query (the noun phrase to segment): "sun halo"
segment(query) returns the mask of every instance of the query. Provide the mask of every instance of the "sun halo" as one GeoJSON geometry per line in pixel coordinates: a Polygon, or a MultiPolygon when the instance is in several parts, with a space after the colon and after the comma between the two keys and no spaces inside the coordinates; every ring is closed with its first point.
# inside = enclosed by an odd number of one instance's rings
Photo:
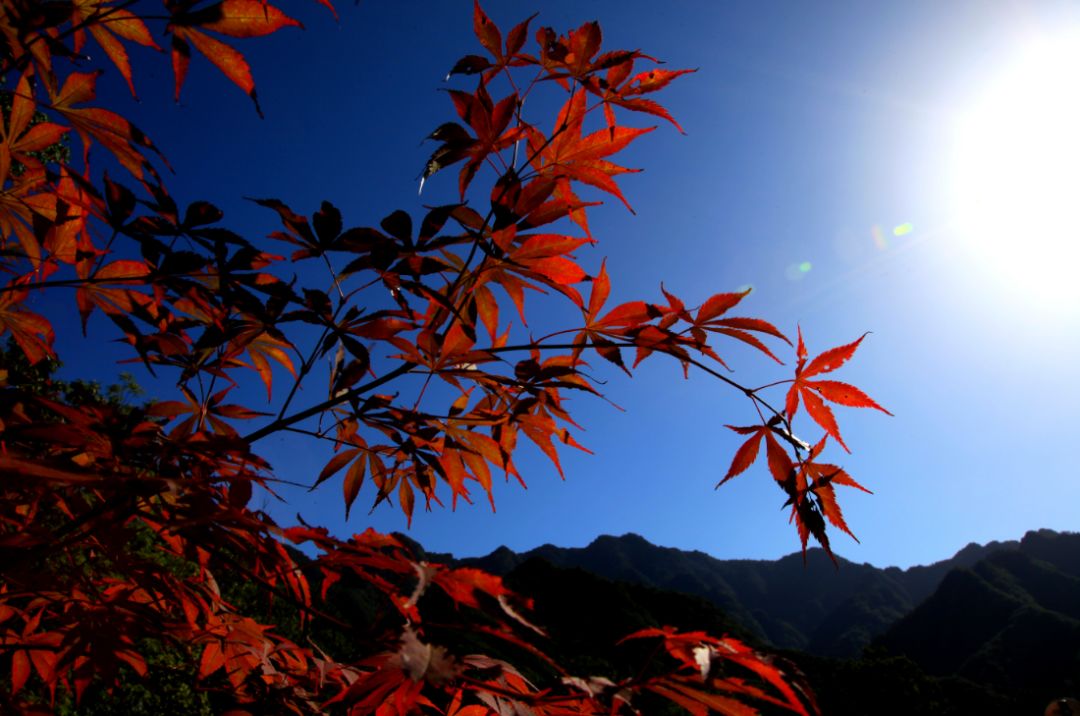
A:
{"type": "Polygon", "coordinates": [[[1030,43],[1005,70],[991,81],[956,126],[951,183],[951,209],[958,234],[971,267],[1014,301],[1049,311],[1056,307],[1072,312],[1080,309],[1080,33],[1030,43]]]}

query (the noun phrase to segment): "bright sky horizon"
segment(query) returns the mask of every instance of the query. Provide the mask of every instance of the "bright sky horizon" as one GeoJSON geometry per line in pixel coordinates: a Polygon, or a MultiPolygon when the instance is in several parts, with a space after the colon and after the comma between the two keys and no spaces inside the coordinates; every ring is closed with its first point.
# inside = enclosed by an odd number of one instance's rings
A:
{"type": "MultiPolygon", "coordinates": [[[[801,325],[811,355],[871,333],[835,378],[858,386],[896,415],[836,407],[851,456],[831,445],[829,454],[875,495],[842,489],[840,505],[860,544],[832,529],[834,551],[853,562],[905,567],[945,559],[969,543],[1016,539],[1033,529],[1080,530],[1080,486],[1070,448],[1078,443],[1080,388],[1071,371],[1080,363],[1080,202],[1080,82],[1080,10],[1068,3],[958,2],[683,2],[662,4],[638,2],[486,2],[485,9],[504,30],[539,9],[535,23],[564,31],[596,18],[604,29],[606,49],[639,48],[676,68],[698,68],[656,97],[687,130],[684,137],[664,122],[618,161],[645,171],[619,179],[636,216],[609,200],[589,218],[599,244],[578,254],[587,271],[606,258],[614,288],[611,300],[661,300],[660,282],[694,306],[715,293],[753,286],[739,314],[766,318],[793,338],[801,325]]],[[[437,174],[418,197],[417,176],[435,145],[419,140],[455,114],[443,88],[473,85],[472,78],[441,81],[457,58],[480,50],[472,34],[471,1],[339,4],[337,23],[315,3],[280,4],[308,28],[239,44],[251,61],[265,118],[205,60],[194,59],[180,105],[174,105],[167,57],[134,62],[141,102],[133,104],[114,69],[101,80],[99,96],[150,134],[176,170],[166,181],[181,205],[205,198],[226,210],[224,225],[258,239],[277,228],[277,217],[242,197],[277,197],[307,215],[327,199],[343,210],[346,226],[370,226],[398,207],[418,216],[426,206],[455,200],[456,170],[437,174]]],[[[565,482],[536,450],[516,458],[529,487],[496,485],[496,514],[479,494],[475,505],[417,513],[408,535],[432,551],[477,557],[503,545],[520,552],[546,543],[583,547],[601,534],[638,533],[655,544],[703,551],[720,558],[773,559],[799,550],[798,538],[763,462],[715,491],[741,439],[722,425],[754,421],[748,401],[703,374],[686,379],[673,361],[653,360],[628,379],[612,372],[604,391],[625,413],[600,400],[573,400],[574,417],[587,429],[576,437],[596,455],[564,451],[565,482]]],[[[385,506],[366,514],[374,493],[368,485],[345,522],[339,475],[313,493],[285,491],[289,505],[267,504],[277,519],[290,524],[296,513],[343,536],[367,528],[407,531],[401,511],[385,506]]],[[[280,477],[310,483],[330,452],[274,440],[260,446],[280,477]]],[[[770,366],[746,350],[720,344],[738,379],[754,386],[789,377],[795,351],[772,343],[787,366],[770,366]]],[[[62,354],[87,349],[83,363],[66,365],[64,376],[108,375],[104,351],[63,336],[62,354]]],[[[239,401],[260,408],[256,390],[239,401]]],[[[652,126],[648,118],[630,117],[632,126],[652,126]]]]}

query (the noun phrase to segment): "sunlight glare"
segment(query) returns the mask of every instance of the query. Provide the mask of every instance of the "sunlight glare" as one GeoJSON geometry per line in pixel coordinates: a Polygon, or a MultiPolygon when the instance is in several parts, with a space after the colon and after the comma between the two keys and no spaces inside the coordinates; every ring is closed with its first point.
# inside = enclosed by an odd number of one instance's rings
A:
{"type": "Polygon", "coordinates": [[[1008,298],[1049,310],[1055,306],[1074,309],[1080,286],[1080,33],[1030,45],[1004,73],[995,78],[957,127],[952,185],[954,193],[952,200],[958,227],[974,269],[987,272],[1008,294],[1008,298]]]}

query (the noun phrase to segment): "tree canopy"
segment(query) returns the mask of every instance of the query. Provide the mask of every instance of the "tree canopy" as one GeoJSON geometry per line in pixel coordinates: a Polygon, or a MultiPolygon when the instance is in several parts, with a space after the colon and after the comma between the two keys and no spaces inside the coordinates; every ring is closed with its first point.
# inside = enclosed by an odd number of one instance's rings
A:
{"type": "Polygon", "coordinates": [[[520,443],[531,442],[560,470],[560,451],[580,448],[567,395],[601,395],[590,361],[629,372],[658,355],[723,382],[754,406],[759,423],[728,427],[746,437],[719,483],[746,472],[762,451],[805,549],[811,535],[829,551],[827,525],[850,533],[836,499],[836,485],[865,489],[824,454],[831,441],[848,450],[829,403],[884,410],[861,390],[827,376],[852,358],[862,338],[811,357],[799,328],[794,342],[770,322],[736,313],[747,292],[718,292],[689,303],[664,288],[656,298],[613,304],[607,265],[583,266],[574,253],[603,235],[589,220],[590,208],[605,194],[630,207],[616,180],[629,171],[615,156],[653,130],[639,119],[680,125],[653,96],[693,70],[669,70],[641,50],[606,50],[596,21],[561,34],[527,19],[503,32],[476,3],[472,18],[479,49],[453,63],[448,118],[431,130],[432,151],[419,184],[456,179],[460,201],[416,215],[397,209],[368,226],[327,201],[303,214],[280,198],[255,198],[281,225],[265,237],[226,227],[215,203],[172,196],[162,179],[167,149],[94,97],[100,72],[118,72],[135,94],[133,63],[154,61],[137,46],[168,54],[179,98],[192,54],[203,55],[259,106],[252,70],[232,40],[269,35],[300,22],[261,0],[167,2],[156,12],[134,2],[89,0],[6,0],[0,7],[1,72],[7,96],[0,148],[0,332],[13,340],[0,373],[0,552],[0,663],[9,667],[0,702],[12,711],[41,712],[170,667],[221,711],[378,714],[630,713],[640,699],[663,698],[694,713],[754,713],[754,703],[806,714],[815,710],[812,696],[786,667],[733,638],[649,627],[623,639],[657,644],[630,676],[571,674],[544,654],[543,626],[532,622],[529,600],[481,570],[424,562],[401,539],[369,529],[344,540],[315,524],[280,525],[252,502],[282,482],[258,448],[269,435],[288,435],[334,449],[328,462],[311,470],[310,490],[337,484],[347,513],[368,483],[374,506],[394,502],[411,520],[416,508],[493,498],[493,477],[526,479],[513,459],[520,443]],[[47,317],[58,309],[79,316],[83,330],[118,339],[145,371],[175,385],[174,393],[142,406],[61,384],[40,368],[56,358],[55,334],[76,324],[47,317]],[[734,340],[780,365],[779,348],[795,348],[795,377],[753,389],[733,380],[722,355],[734,340]],[[363,624],[345,622],[328,608],[328,594],[344,580],[364,584],[378,610],[363,624]],[[576,319],[536,336],[528,321],[542,304],[569,307],[576,319]],[[233,402],[234,389],[254,379],[264,384],[271,412],[233,402]],[[526,98],[557,95],[555,116],[530,115],[526,98]],[[127,175],[111,176],[90,159],[107,152],[127,175]],[[297,623],[275,622],[275,603],[292,604],[297,623]],[[83,56],[92,43],[105,53],[99,67],[83,56]],[[540,666],[528,678],[508,653],[540,666]],[[329,624],[347,636],[347,647],[328,635],[329,624]],[[162,48],[148,27],[162,25],[162,48]]]}

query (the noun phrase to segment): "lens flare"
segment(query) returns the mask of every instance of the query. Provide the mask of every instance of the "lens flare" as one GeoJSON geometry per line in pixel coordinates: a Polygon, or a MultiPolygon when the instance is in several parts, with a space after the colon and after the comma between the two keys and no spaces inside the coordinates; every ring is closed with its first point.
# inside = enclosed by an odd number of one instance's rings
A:
{"type": "Polygon", "coordinates": [[[787,266],[785,273],[786,278],[791,281],[798,281],[804,278],[812,269],[812,264],[808,261],[803,261],[798,263],[793,263],[787,266]]]}
{"type": "Polygon", "coordinates": [[[874,225],[871,229],[871,236],[876,247],[879,251],[883,251],[887,250],[889,246],[889,242],[880,226],[874,225]]]}

